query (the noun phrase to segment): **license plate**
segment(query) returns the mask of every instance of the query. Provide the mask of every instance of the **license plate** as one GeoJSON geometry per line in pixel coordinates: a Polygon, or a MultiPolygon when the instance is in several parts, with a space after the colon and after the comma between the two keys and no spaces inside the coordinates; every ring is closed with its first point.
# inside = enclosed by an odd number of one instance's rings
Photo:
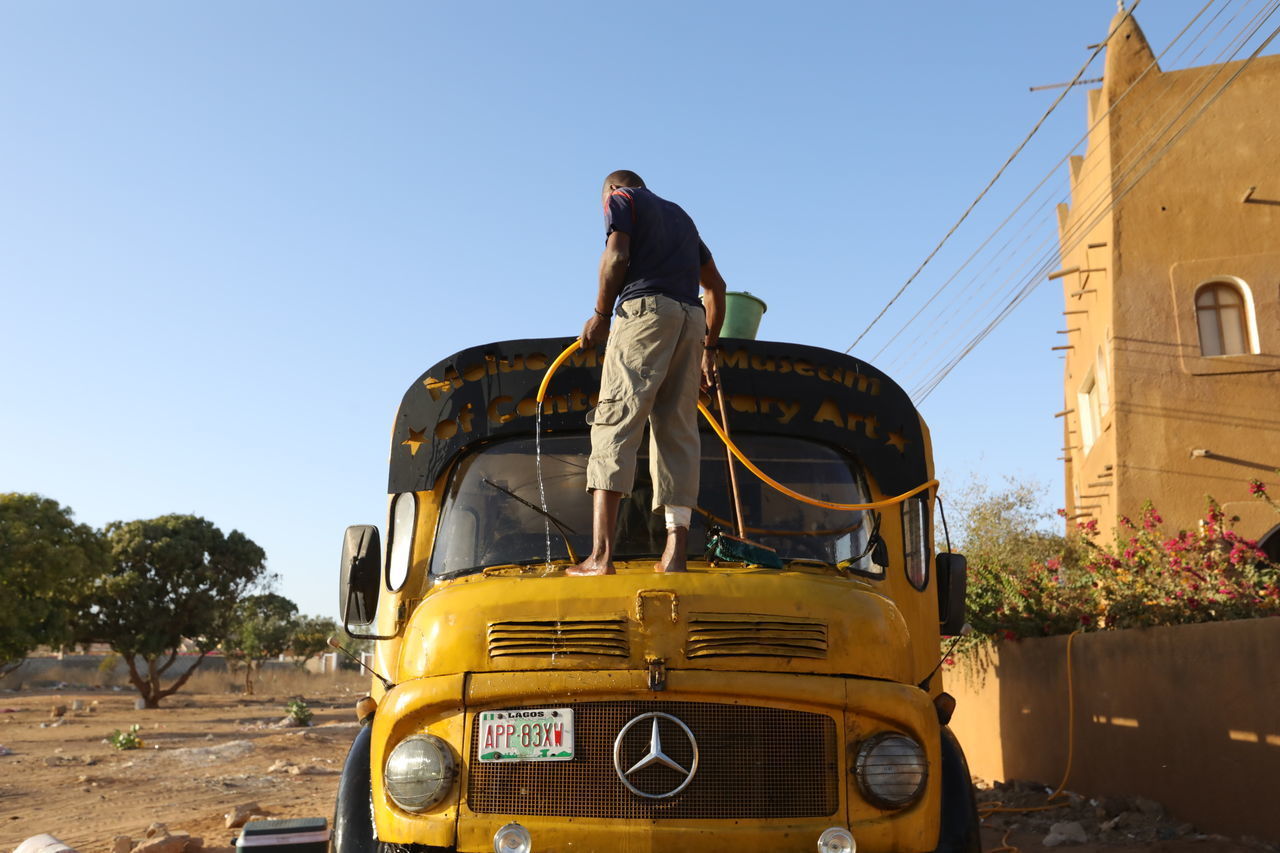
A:
{"type": "Polygon", "coordinates": [[[573,755],[573,710],[568,708],[528,709],[480,712],[479,761],[484,762],[535,761],[558,761],[571,759],[573,755]]]}

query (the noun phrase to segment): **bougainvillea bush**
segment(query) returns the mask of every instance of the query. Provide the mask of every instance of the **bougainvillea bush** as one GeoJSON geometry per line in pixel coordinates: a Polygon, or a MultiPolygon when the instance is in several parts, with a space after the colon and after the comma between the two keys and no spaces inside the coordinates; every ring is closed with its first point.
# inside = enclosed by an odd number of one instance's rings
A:
{"type": "Polygon", "coordinates": [[[1138,522],[1121,517],[1115,547],[1103,548],[1094,543],[1082,567],[1096,589],[1096,616],[1100,627],[1123,628],[1227,620],[1280,614],[1280,572],[1257,547],[1258,542],[1241,537],[1229,528],[1221,508],[1211,500],[1197,529],[1170,534],[1164,531],[1162,520],[1154,508],[1146,505],[1138,522]]]}
{"type": "MultiPolygon", "coordinates": [[[[1220,507],[1210,499],[1203,519],[1194,530],[1168,531],[1156,509],[1148,503],[1137,520],[1121,517],[1115,543],[1100,543],[1095,520],[1080,524],[1060,555],[1020,563],[986,560],[978,553],[970,563],[968,609],[970,622],[978,634],[1000,639],[1055,635],[1079,630],[1131,628],[1280,615],[1280,566],[1268,562],[1256,542],[1235,534],[1220,507]]],[[[1251,493],[1275,506],[1262,483],[1253,480],[1251,493]]]]}

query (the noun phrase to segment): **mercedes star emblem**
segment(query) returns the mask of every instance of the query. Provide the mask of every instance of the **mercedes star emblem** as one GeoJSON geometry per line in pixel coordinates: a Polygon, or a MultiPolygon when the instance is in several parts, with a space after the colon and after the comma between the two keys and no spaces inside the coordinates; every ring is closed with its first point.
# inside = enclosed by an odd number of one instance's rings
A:
{"type": "Polygon", "coordinates": [[[614,743],[613,760],[616,772],[623,785],[635,795],[653,799],[667,798],[675,795],[688,786],[697,770],[699,758],[698,745],[692,732],[684,722],[672,715],[660,712],[648,712],[632,718],[619,732],[614,743]],[[660,793],[652,793],[640,790],[627,777],[655,764],[664,767],[680,778],[679,783],[670,790],[660,793]],[[677,729],[673,732],[671,726],[667,726],[668,732],[683,734],[692,749],[692,760],[686,769],[667,755],[663,748],[660,721],[668,721],[677,729]],[[623,740],[631,728],[647,720],[652,721],[647,752],[629,767],[623,756],[623,740]]]}

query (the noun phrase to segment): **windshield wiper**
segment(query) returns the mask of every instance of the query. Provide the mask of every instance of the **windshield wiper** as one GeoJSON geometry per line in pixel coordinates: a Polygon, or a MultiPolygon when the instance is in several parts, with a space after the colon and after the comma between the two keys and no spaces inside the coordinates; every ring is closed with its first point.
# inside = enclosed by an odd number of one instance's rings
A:
{"type": "MultiPolygon", "coordinates": [[[[865,557],[873,554],[873,563],[880,565],[881,563],[876,560],[876,552],[878,547],[883,551],[884,541],[880,534],[880,524],[882,517],[879,512],[872,511],[872,529],[863,551],[857,555],[847,559],[839,561],[835,566],[845,572],[852,568],[865,557]]],[[[887,556],[884,561],[887,568],[887,556]]]]}
{"type": "Polygon", "coordinates": [[[525,499],[508,489],[482,476],[481,481],[513,499],[549,520],[561,536],[570,560],[574,565],[579,562],[572,548],[569,538],[571,533],[576,535],[576,531],[539,506],[525,499]]]}

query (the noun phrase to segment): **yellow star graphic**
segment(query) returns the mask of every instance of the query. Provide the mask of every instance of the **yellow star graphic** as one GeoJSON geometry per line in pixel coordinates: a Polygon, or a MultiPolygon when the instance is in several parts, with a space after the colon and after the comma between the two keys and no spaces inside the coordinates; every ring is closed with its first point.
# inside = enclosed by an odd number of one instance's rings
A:
{"type": "Polygon", "coordinates": [[[429,441],[425,436],[426,429],[418,430],[409,429],[409,437],[400,444],[410,447],[411,456],[415,456],[420,447],[429,441]]]}
{"type": "Polygon", "coordinates": [[[885,443],[893,446],[899,450],[903,454],[909,441],[902,433],[890,430],[885,443]]]}

